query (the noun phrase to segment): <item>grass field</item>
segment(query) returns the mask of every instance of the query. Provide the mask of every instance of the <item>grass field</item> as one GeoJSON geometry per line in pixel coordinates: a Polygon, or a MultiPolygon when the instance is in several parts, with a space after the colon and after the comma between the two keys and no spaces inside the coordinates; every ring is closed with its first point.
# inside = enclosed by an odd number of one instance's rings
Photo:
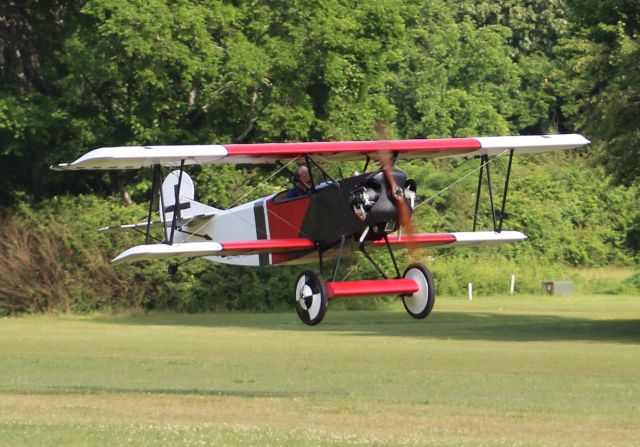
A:
{"type": "Polygon", "coordinates": [[[428,320],[413,321],[398,307],[386,312],[331,312],[316,329],[303,326],[294,314],[107,315],[5,318],[0,321],[0,446],[89,445],[486,445],[600,445],[623,446],[640,445],[640,296],[590,296],[573,298],[509,297],[440,300],[428,320]]]}

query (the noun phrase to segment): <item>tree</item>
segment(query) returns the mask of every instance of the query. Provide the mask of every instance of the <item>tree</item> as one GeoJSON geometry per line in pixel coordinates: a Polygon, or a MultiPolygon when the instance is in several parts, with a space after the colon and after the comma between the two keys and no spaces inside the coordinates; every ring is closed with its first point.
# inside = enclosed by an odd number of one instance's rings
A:
{"type": "Polygon", "coordinates": [[[54,97],[60,93],[54,82],[65,69],[58,56],[66,37],[75,26],[81,2],[74,0],[19,1],[7,1],[0,4],[0,206],[10,204],[17,190],[38,195],[46,195],[54,177],[48,172],[49,153],[69,138],[66,128],[67,113],[58,107],[54,97]]]}
{"type": "Polygon", "coordinates": [[[509,29],[510,33],[507,37],[509,55],[519,71],[520,86],[512,92],[511,100],[513,104],[510,119],[512,130],[521,133],[537,134],[569,130],[562,114],[561,107],[564,99],[558,89],[558,84],[562,85],[562,79],[565,75],[555,70],[559,62],[555,50],[559,42],[568,35],[570,24],[566,16],[566,7],[565,0],[503,0],[497,1],[475,0],[466,0],[462,2],[453,2],[457,12],[457,21],[471,20],[476,28],[499,25],[509,29]]]}
{"type": "Polygon", "coordinates": [[[592,138],[596,146],[602,150],[600,159],[618,182],[627,185],[635,183],[640,175],[640,6],[637,2],[621,0],[603,3],[586,0],[571,0],[570,4],[577,27],[572,38],[565,42],[561,51],[571,76],[566,95],[577,99],[565,105],[565,110],[577,127],[592,138]]]}

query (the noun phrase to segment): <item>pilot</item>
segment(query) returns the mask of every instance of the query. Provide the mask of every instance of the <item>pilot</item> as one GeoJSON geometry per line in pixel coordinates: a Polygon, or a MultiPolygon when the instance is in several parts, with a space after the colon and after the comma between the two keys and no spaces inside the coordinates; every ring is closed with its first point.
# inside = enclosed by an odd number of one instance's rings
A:
{"type": "Polygon", "coordinates": [[[288,191],[286,198],[288,199],[303,196],[309,194],[310,184],[310,176],[308,168],[305,166],[298,166],[295,170],[293,175],[294,185],[292,189],[288,191]]]}

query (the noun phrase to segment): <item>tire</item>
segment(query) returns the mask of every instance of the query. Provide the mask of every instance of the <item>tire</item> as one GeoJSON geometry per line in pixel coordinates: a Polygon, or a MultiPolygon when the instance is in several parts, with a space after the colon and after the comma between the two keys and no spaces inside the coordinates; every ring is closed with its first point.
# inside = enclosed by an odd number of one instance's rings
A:
{"type": "Polygon", "coordinates": [[[316,325],[322,321],[326,314],[328,303],[326,288],[326,282],[318,272],[313,270],[306,270],[297,277],[294,292],[294,305],[299,318],[306,324],[312,326],[316,325]]]}
{"type": "Polygon", "coordinates": [[[436,296],[435,291],[435,287],[432,274],[424,265],[417,263],[413,263],[408,266],[403,274],[403,278],[407,278],[415,280],[419,287],[419,290],[411,295],[405,295],[402,297],[404,306],[408,314],[415,319],[424,319],[429,315],[434,305],[436,296]]]}

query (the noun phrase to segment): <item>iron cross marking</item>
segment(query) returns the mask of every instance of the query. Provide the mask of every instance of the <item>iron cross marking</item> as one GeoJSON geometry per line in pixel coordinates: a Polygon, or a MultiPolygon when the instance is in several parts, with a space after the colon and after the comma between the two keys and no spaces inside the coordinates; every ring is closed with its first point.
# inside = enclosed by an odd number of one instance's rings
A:
{"type": "MultiPolygon", "coordinates": [[[[175,206],[177,205],[172,205],[165,208],[166,213],[175,211],[177,209],[177,215],[180,219],[181,215],[180,211],[191,207],[191,203],[189,202],[185,202],[183,203],[178,203],[177,207],[175,206]]],[[[177,190],[178,186],[174,184],[174,197],[179,197],[179,194],[177,194],[177,190]]]]}

